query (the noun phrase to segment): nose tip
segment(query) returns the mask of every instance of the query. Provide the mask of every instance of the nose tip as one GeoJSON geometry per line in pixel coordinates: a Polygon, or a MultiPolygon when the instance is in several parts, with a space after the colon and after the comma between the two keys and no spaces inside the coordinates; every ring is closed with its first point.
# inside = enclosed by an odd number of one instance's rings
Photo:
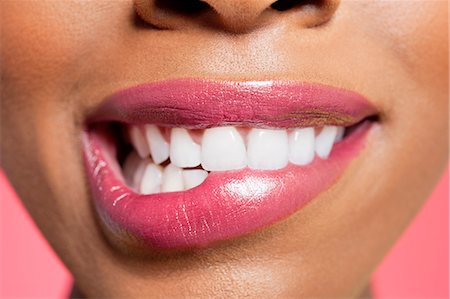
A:
{"type": "Polygon", "coordinates": [[[266,10],[270,9],[270,6],[275,2],[272,0],[250,0],[246,1],[238,0],[227,1],[219,0],[207,0],[206,2],[215,10],[223,26],[233,31],[245,31],[250,28],[257,26],[259,24],[263,23],[263,15],[266,10]]]}
{"type": "Polygon", "coordinates": [[[341,0],[226,0],[134,0],[136,10],[138,14],[143,20],[152,25],[160,28],[169,29],[184,29],[192,27],[203,27],[208,26],[216,28],[220,28],[225,31],[238,32],[247,32],[253,29],[278,21],[287,19],[287,16],[291,16],[294,21],[304,27],[313,27],[327,22],[334,14],[341,0]]]}

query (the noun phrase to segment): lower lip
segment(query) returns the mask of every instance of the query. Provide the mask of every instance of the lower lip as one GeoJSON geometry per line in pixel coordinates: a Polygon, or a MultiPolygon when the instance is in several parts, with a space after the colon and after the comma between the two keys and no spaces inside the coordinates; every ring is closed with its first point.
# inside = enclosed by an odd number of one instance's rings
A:
{"type": "Polygon", "coordinates": [[[97,210],[103,225],[115,239],[127,243],[133,240],[146,247],[154,249],[181,249],[207,246],[217,241],[230,239],[256,231],[291,215],[331,186],[344,171],[349,162],[360,152],[372,124],[367,121],[344,140],[334,145],[332,152],[327,160],[316,159],[308,166],[297,166],[290,164],[284,169],[273,171],[242,170],[210,173],[206,180],[198,187],[182,192],[163,193],[148,195],[142,195],[135,193],[126,186],[121,178],[117,166],[108,155],[101,137],[92,132],[86,132],[83,138],[85,162],[87,166],[89,179],[97,210]]]}

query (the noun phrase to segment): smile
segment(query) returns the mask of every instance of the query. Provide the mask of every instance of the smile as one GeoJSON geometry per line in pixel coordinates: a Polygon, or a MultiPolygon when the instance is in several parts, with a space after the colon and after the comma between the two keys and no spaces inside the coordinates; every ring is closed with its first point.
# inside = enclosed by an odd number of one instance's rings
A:
{"type": "Polygon", "coordinates": [[[366,99],[357,93],[323,85],[283,81],[263,81],[237,82],[182,79],[137,86],[118,92],[107,98],[89,118],[83,136],[85,163],[96,208],[103,227],[116,238],[126,243],[134,242],[153,249],[178,249],[207,246],[216,241],[226,240],[253,232],[291,215],[331,186],[344,171],[347,165],[363,148],[366,137],[377,120],[376,110],[366,99]]]}

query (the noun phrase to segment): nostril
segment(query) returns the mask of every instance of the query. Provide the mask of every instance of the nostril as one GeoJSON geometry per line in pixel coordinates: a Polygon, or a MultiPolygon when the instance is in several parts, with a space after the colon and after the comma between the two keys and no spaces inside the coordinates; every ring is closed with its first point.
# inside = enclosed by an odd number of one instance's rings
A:
{"type": "Polygon", "coordinates": [[[341,0],[237,0],[134,0],[134,5],[138,16],[144,21],[153,26],[151,28],[177,30],[181,29],[198,28],[204,26],[208,26],[215,29],[221,28],[225,31],[241,33],[264,26],[269,26],[273,21],[285,19],[293,20],[299,26],[306,28],[315,27],[323,24],[327,22],[331,19],[338,7],[341,0]],[[279,13],[290,10],[294,13],[279,13]],[[294,18],[290,17],[294,14],[294,18]]]}
{"type": "Polygon", "coordinates": [[[210,7],[208,4],[200,0],[155,0],[155,7],[163,11],[168,11],[180,14],[190,15],[191,14],[196,14],[202,12],[210,7]]]}
{"type": "Polygon", "coordinates": [[[308,1],[300,0],[278,0],[271,5],[271,8],[280,11],[285,11],[293,8],[297,6],[307,4],[308,1]]]}
{"type": "Polygon", "coordinates": [[[299,1],[297,0],[278,0],[271,5],[271,9],[272,8],[279,11],[285,11],[290,9],[297,5],[299,1]]]}

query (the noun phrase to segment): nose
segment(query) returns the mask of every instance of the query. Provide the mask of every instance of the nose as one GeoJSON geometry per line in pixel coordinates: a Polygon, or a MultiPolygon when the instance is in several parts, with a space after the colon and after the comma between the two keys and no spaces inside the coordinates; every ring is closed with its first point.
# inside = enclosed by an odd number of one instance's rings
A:
{"type": "Polygon", "coordinates": [[[298,24],[304,27],[315,27],[325,23],[331,19],[338,7],[340,0],[280,0],[276,1],[272,0],[134,0],[137,13],[144,21],[159,28],[168,29],[182,29],[194,27],[211,27],[220,29],[231,32],[247,32],[256,28],[262,27],[275,22],[287,19],[288,16],[298,24]]]}

